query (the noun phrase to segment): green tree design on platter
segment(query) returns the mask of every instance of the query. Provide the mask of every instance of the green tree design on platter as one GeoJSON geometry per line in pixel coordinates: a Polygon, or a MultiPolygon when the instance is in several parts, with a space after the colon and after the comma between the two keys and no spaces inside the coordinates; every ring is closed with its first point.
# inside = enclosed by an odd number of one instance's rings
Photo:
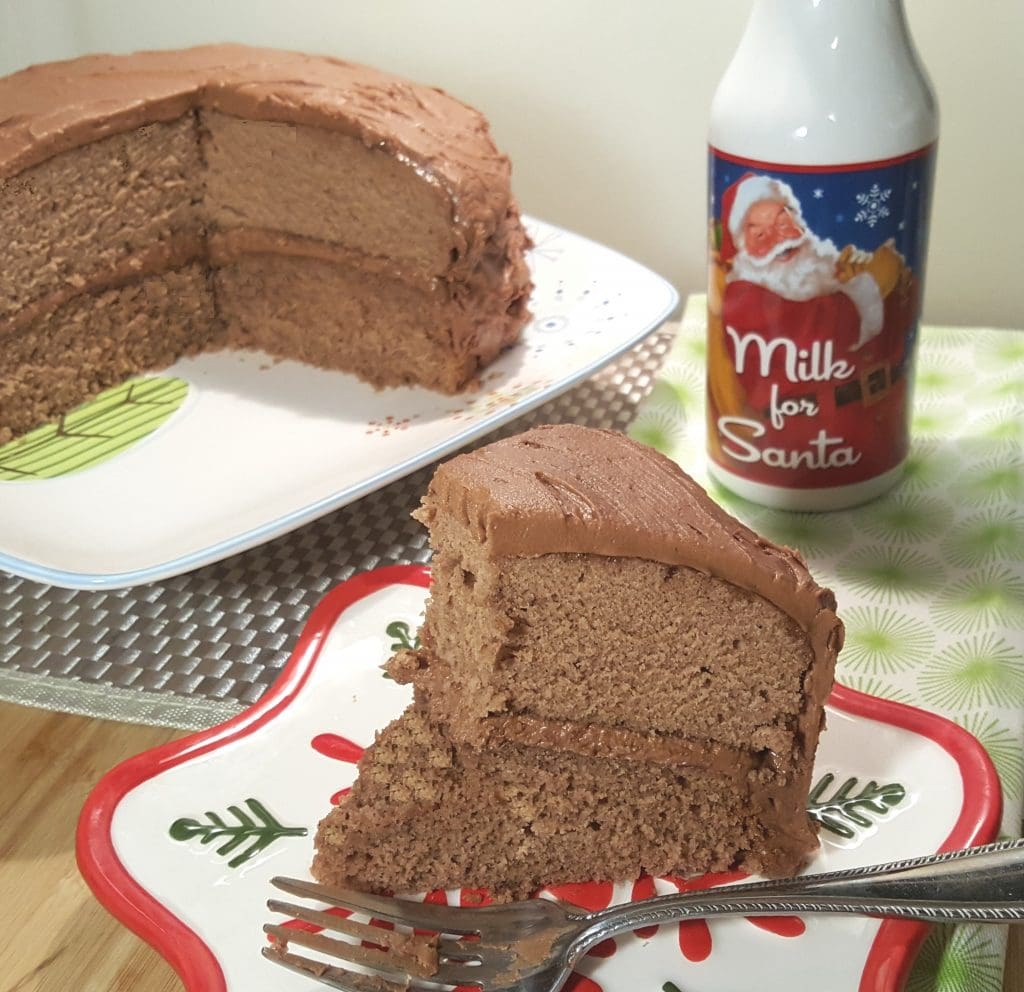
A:
{"type": "Polygon", "coordinates": [[[189,387],[185,380],[166,376],[131,380],[103,392],[61,417],[57,422],[40,427],[0,448],[0,481],[54,479],[93,467],[118,455],[153,433],[179,409],[187,396],[189,387]]]}
{"type": "Polygon", "coordinates": [[[1004,798],[1019,801],[1024,795],[1024,754],[1016,734],[995,717],[986,712],[971,713],[959,722],[985,747],[995,766],[1004,790],[1004,798]]]}
{"type": "Polygon", "coordinates": [[[958,524],[942,544],[943,556],[955,564],[964,567],[977,566],[995,559],[1011,561],[1024,561],[1024,514],[1001,506],[991,508],[958,524]]]}
{"type": "Polygon", "coordinates": [[[837,566],[837,573],[848,586],[862,596],[885,604],[907,602],[922,594],[928,594],[943,584],[945,575],[941,564],[935,559],[914,549],[877,545],[870,545],[858,549],[841,560],[837,566]]]}
{"type": "Polygon", "coordinates": [[[279,840],[286,838],[307,836],[307,827],[287,827],[277,820],[265,805],[254,798],[248,798],[244,803],[246,810],[240,804],[226,807],[231,818],[226,819],[215,811],[206,811],[204,821],[191,817],[182,817],[175,820],[169,828],[169,835],[176,841],[186,842],[198,840],[201,845],[217,844],[216,853],[223,857],[236,853],[227,863],[230,868],[239,867],[279,840]]]}
{"type": "Polygon", "coordinates": [[[846,628],[846,641],[838,659],[844,671],[854,670],[877,674],[892,674],[918,665],[934,655],[935,636],[929,625],[904,613],[872,606],[860,606],[844,611],[843,618],[846,628]]]}
{"type": "Polygon", "coordinates": [[[889,783],[881,784],[873,780],[863,783],[857,777],[849,777],[840,782],[833,772],[826,772],[809,792],[807,806],[808,815],[833,834],[848,840],[856,839],[858,832],[872,828],[876,820],[884,820],[906,799],[906,789],[899,783],[889,783]]]}
{"type": "Polygon", "coordinates": [[[995,936],[993,928],[987,928],[976,925],[942,925],[931,927],[905,986],[905,992],[1000,992],[1002,987],[1003,957],[1003,945],[995,936]]]}
{"type": "Polygon", "coordinates": [[[950,711],[962,711],[983,706],[1024,707],[1024,655],[997,634],[990,632],[953,643],[923,668],[918,680],[918,686],[926,702],[950,711]]]}
{"type": "Polygon", "coordinates": [[[393,652],[404,650],[417,650],[420,646],[419,628],[411,627],[407,621],[396,620],[391,622],[386,626],[385,631],[392,640],[389,648],[393,652]]]}
{"type": "Polygon", "coordinates": [[[1003,565],[995,564],[975,571],[944,586],[936,595],[931,615],[938,626],[955,633],[979,631],[994,625],[1017,627],[1024,622],[1024,578],[1003,565]]]}

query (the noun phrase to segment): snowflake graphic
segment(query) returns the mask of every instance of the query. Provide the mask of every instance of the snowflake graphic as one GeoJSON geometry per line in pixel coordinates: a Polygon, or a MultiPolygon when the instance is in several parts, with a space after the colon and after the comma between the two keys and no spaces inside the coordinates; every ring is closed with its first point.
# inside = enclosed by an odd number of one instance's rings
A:
{"type": "Polygon", "coordinates": [[[867,192],[856,194],[856,201],[861,208],[854,217],[855,222],[865,222],[870,228],[874,228],[879,221],[890,215],[890,209],[885,205],[892,193],[892,188],[882,190],[876,182],[867,192]]]}

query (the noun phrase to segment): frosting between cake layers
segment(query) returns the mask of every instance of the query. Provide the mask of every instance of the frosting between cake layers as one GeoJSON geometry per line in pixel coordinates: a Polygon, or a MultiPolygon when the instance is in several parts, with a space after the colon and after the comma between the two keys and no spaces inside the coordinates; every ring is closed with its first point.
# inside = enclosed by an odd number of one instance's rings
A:
{"type": "Polygon", "coordinates": [[[644,734],[624,728],[585,724],[573,721],[555,722],[522,714],[485,717],[481,722],[484,744],[490,747],[511,743],[529,747],[540,747],[597,757],[609,757],[704,769],[741,781],[750,773],[772,763],[771,753],[746,751],[725,745],[692,740],[678,735],[651,733],[644,734]]]}

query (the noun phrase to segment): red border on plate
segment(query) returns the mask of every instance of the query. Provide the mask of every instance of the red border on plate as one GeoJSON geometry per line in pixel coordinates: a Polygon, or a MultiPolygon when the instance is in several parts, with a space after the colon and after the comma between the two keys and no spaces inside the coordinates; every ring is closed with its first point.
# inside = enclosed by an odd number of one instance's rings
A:
{"type": "MultiPolygon", "coordinates": [[[[960,771],[964,794],[960,815],[949,835],[939,848],[938,853],[989,843],[997,839],[1002,812],[1002,793],[999,779],[989,755],[977,739],[953,722],[930,712],[904,704],[879,698],[836,684],[829,699],[830,705],[845,712],[898,726],[933,740],[954,758],[960,771]]],[[[883,922],[869,951],[858,992],[894,992],[903,988],[918,950],[928,932],[928,924],[888,919],[883,922]]]]}
{"type": "MultiPolygon", "coordinates": [[[[232,740],[249,735],[276,717],[299,693],[320,654],[327,636],[345,609],[371,594],[396,583],[428,588],[431,576],[427,566],[395,565],[357,575],[328,592],[311,614],[292,654],[271,689],[250,709],[221,725],[142,753],[123,762],[105,775],[89,795],[78,822],[75,851],[81,873],[99,901],[119,920],[149,943],[173,966],[189,992],[226,992],[225,978],[215,955],[199,936],[154,898],[128,872],[114,849],[110,827],[118,804],[129,791],[167,769],[197,757],[232,740]]],[[[837,710],[904,728],[934,741],[951,755],[961,772],[964,794],[960,816],[939,851],[947,851],[988,843],[997,836],[1002,807],[999,779],[984,747],[964,729],[936,714],[836,685],[828,702],[837,710]]],[[[858,992],[896,992],[901,988],[928,929],[926,924],[884,919],[870,949],[858,992]]]]}
{"type": "Polygon", "coordinates": [[[427,587],[431,577],[427,566],[397,565],[359,574],[337,586],[324,597],[311,614],[293,652],[271,689],[251,708],[228,721],[210,729],[161,746],[124,761],[105,775],[90,794],[80,815],[76,835],[76,856],[81,873],[97,898],[112,915],[154,947],[166,959],[182,979],[187,992],[227,992],[223,972],[213,952],[193,930],[172,914],[131,876],[116,853],[111,838],[112,821],[118,804],[129,791],[164,771],[253,732],[269,722],[297,696],[313,668],[329,632],[345,609],[369,595],[396,583],[427,587]]]}

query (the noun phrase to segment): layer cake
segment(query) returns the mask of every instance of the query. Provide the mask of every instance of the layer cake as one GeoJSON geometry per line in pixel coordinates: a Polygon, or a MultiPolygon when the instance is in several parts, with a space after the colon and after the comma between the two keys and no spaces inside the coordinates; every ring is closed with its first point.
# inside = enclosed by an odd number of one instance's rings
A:
{"type": "Polygon", "coordinates": [[[376,386],[419,384],[449,393],[461,390],[518,335],[528,316],[527,238],[510,187],[510,163],[495,147],[484,116],[439,90],[335,59],[230,44],[119,56],[95,56],[31,67],[0,80],[0,368],[0,444],[130,375],[212,347],[252,347],[326,368],[350,371],[376,386]]]}
{"type": "Polygon", "coordinates": [[[388,665],[393,677],[414,686],[414,702],[367,750],[352,790],[320,823],[313,874],[323,882],[402,892],[461,886],[488,888],[498,898],[523,897],[544,884],[734,869],[780,876],[797,870],[818,842],[805,808],[813,761],[842,632],[831,593],[815,584],[799,555],[765,540],[725,513],[668,458],[617,433],[561,424],[538,428],[457,457],[438,467],[417,516],[430,530],[433,578],[418,650],[399,652],[388,665]]]}

